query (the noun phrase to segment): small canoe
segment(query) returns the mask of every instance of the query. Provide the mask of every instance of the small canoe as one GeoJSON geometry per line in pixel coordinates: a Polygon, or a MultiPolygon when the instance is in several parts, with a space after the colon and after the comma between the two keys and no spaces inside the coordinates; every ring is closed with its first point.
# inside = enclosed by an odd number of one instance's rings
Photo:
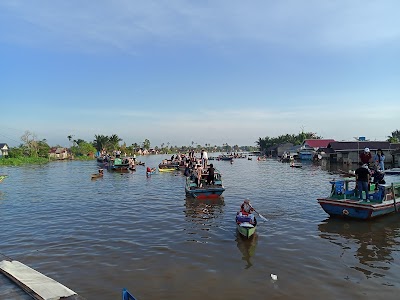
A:
{"type": "Polygon", "coordinates": [[[93,174],[91,175],[91,179],[93,179],[102,178],[103,176],[103,174],[97,173],[98,174],[93,174]]]}
{"type": "Polygon", "coordinates": [[[178,170],[175,168],[158,168],[159,172],[170,172],[178,170]]]}
{"type": "Polygon", "coordinates": [[[300,163],[293,163],[289,165],[291,166],[289,167],[296,168],[302,168],[302,164],[300,163]]]}
{"type": "Polygon", "coordinates": [[[6,178],[9,176],[7,175],[0,175],[0,183],[6,178]]]}
{"type": "Polygon", "coordinates": [[[122,292],[122,300],[136,300],[136,299],[128,290],[124,288],[122,292]]]}
{"type": "Polygon", "coordinates": [[[249,238],[254,235],[257,225],[257,221],[255,217],[254,218],[254,223],[249,223],[251,222],[251,218],[248,216],[243,216],[237,215],[236,218],[237,229],[239,233],[243,236],[247,238],[249,238]]]}

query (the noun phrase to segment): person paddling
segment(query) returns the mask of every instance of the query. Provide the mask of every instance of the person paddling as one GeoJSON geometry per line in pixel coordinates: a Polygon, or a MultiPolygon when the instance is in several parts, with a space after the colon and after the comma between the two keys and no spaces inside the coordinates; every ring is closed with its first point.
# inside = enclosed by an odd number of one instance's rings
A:
{"type": "Polygon", "coordinates": [[[240,210],[239,215],[247,216],[251,218],[251,222],[249,223],[254,223],[254,216],[253,212],[255,211],[253,207],[252,207],[249,199],[245,199],[241,206],[240,210]]]}

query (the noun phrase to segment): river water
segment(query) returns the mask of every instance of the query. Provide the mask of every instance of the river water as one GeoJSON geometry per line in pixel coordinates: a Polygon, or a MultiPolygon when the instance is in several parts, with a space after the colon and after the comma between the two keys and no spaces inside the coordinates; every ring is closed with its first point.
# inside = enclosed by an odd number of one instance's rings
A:
{"type": "MultiPolygon", "coordinates": [[[[98,171],[96,162],[65,161],[53,162],[43,166],[1,167],[0,172],[9,175],[0,186],[0,253],[22,262],[65,285],[87,299],[108,300],[120,298],[122,288],[126,288],[140,300],[155,299],[398,299],[400,290],[400,215],[393,215],[367,222],[329,219],[315,198],[327,195],[330,189],[329,180],[336,176],[328,168],[305,162],[300,170],[275,160],[259,161],[236,158],[233,164],[225,161],[212,161],[221,172],[226,190],[221,201],[198,201],[185,198],[184,177],[180,172],[156,174],[147,179],[144,167],[138,166],[136,172],[123,174],[105,172],[104,179],[90,180],[90,174],[98,171]],[[249,198],[256,209],[268,221],[259,220],[256,235],[248,241],[237,235],[234,218],[244,198],[249,198]],[[271,274],[277,275],[277,280],[271,280],[271,274]]],[[[0,299],[26,299],[13,289],[8,280],[0,276],[0,299]]],[[[152,168],[166,156],[159,155],[138,158],[152,168]]],[[[387,181],[395,181],[395,177],[386,176],[387,181]]]]}

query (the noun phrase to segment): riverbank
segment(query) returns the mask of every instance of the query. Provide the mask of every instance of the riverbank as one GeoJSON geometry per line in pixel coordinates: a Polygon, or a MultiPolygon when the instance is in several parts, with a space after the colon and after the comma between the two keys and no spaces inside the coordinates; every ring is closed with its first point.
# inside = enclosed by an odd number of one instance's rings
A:
{"type": "MultiPolygon", "coordinates": [[[[52,159],[40,157],[19,157],[15,158],[1,158],[0,161],[0,166],[18,166],[30,164],[45,164],[51,161],[57,161],[56,159],[52,159]]],[[[94,158],[93,157],[83,156],[77,156],[79,157],[74,157],[73,160],[83,161],[87,161],[94,160],[94,158]]]]}

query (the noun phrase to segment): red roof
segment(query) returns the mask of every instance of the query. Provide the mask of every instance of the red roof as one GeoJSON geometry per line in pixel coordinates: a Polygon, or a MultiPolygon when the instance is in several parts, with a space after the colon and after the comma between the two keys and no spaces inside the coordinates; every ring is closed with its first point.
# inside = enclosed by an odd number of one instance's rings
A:
{"type": "Polygon", "coordinates": [[[307,139],[304,141],[304,145],[308,145],[309,147],[316,148],[326,148],[331,142],[335,142],[335,140],[333,139],[307,139]]]}

